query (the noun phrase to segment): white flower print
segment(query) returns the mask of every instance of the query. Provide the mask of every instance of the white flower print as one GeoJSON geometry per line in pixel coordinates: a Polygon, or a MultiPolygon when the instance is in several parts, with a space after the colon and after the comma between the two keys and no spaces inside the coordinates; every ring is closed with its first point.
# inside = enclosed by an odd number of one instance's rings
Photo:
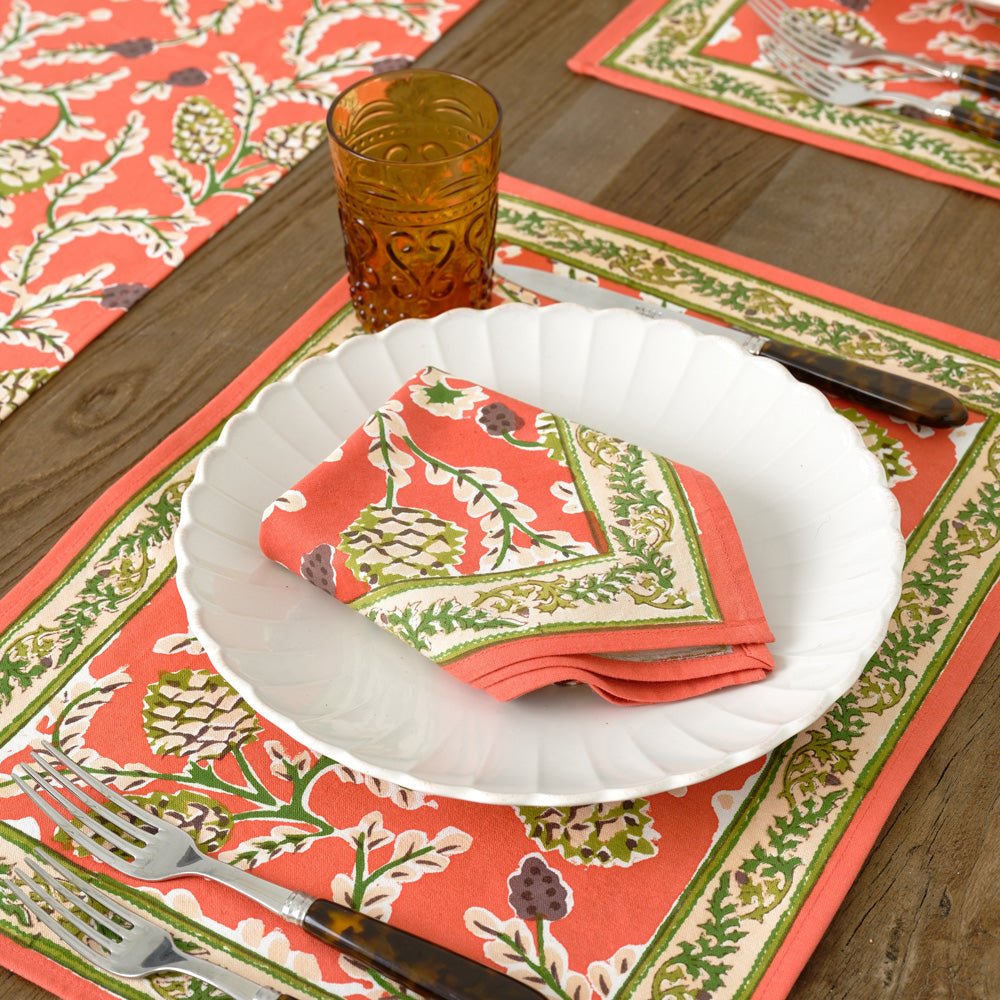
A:
{"type": "Polygon", "coordinates": [[[200,641],[196,636],[186,633],[175,633],[164,636],[157,640],[153,647],[153,652],[170,655],[181,653],[192,655],[199,655],[203,653],[204,649],[200,641]]]}
{"type": "Polygon", "coordinates": [[[265,508],[262,517],[262,522],[267,520],[277,509],[289,513],[293,513],[303,509],[308,505],[305,497],[299,490],[289,489],[265,508]]]}
{"type": "Polygon", "coordinates": [[[364,816],[355,827],[338,830],[335,836],[347,842],[355,851],[355,860],[351,874],[337,874],[332,881],[330,898],[335,902],[381,920],[387,920],[391,917],[393,904],[400,896],[404,885],[445,870],[454,856],[464,853],[472,846],[472,837],[455,827],[447,826],[431,837],[419,829],[405,830],[397,834],[386,828],[381,811],[373,811],[364,816]]]}
{"type": "Polygon", "coordinates": [[[480,561],[479,572],[494,572],[542,565],[564,559],[595,554],[596,550],[590,542],[581,542],[565,531],[535,529],[536,511],[522,502],[515,487],[504,481],[499,470],[489,467],[467,466],[453,468],[439,463],[427,465],[425,474],[429,484],[442,486],[451,483],[454,498],[466,504],[467,515],[478,520],[484,533],[483,542],[485,551],[480,561]]]}
{"type": "Polygon", "coordinates": [[[583,506],[577,488],[573,482],[566,482],[558,481],[550,485],[550,493],[563,504],[562,511],[567,514],[578,514],[583,513],[583,506]]]}
{"type": "Polygon", "coordinates": [[[390,399],[366,420],[362,429],[373,440],[368,450],[368,460],[375,467],[387,473],[386,506],[392,506],[396,492],[412,482],[406,470],[414,466],[414,457],[398,443],[407,437],[409,432],[402,414],[403,405],[398,399],[390,399]]]}

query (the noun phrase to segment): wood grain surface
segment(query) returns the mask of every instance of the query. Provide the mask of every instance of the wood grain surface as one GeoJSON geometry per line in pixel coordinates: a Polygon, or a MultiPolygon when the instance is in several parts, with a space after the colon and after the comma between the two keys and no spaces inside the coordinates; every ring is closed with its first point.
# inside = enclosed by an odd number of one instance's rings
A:
{"type": "MultiPolygon", "coordinates": [[[[505,108],[503,169],[516,176],[891,304],[1000,339],[1000,285],[995,238],[1000,231],[1000,203],[752,130],[572,74],[564,63],[625,5],[611,0],[485,0],[420,62],[463,72],[491,86],[505,108]]],[[[328,154],[320,149],[156,288],[0,427],[1,594],[25,574],[101,492],[224,386],[343,273],[328,154]]],[[[1000,993],[1000,651],[998,644],[905,791],[856,883],[790,995],[794,1000],[994,1000],[1000,993]]],[[[0,969],[0,1000],[41,1000],[49,994],[0,969]]]]}

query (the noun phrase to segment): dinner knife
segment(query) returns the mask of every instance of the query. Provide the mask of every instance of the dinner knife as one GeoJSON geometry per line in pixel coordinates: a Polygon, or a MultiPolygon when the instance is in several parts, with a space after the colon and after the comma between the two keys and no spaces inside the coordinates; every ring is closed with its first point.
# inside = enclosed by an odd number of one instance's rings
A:
{"type": "Polygon", "coordinates": [[[861,403],[914,423],[940,427],[960,426],[968,420],[967,410],[957,398],[943,390],[900,375],[797,345],[780,342],[736,328],[678,313],[589,282],[582,282],[568,276],[496,260],[494,270],[502,278],[549,299],[572,302],[590,308],[624,308],[648,317],[674,319],[702,333],[722,336],[735,342],[748,353],[770,358],[780,363],[801,381],[850,401],[861,403]]]}

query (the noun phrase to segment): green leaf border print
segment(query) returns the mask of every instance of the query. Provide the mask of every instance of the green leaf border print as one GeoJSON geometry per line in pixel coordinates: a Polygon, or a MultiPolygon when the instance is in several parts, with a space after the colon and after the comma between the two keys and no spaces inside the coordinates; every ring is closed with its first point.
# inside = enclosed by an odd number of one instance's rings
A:
{"type": "Polygon", "coordinates": [[[1000,151],[987,140],[876,109],[836,107],[811,98],[775,74],[754,67],[705,56],[703,51],[729,18],[744,4],[727,0],[670,0],[599,61],[604,67],[779,122],[897,156],[959,177],[1000,187],[1000,151]]]}
{"type": "Polygon", "coordinates": [[[903,594],[886,641],[855,686],[809,729],[773,752],[746,802],[711,851],[617,994],[619,1000],[649,996],[661,1000],[696,1000],[710,993],[714,1000],[748,1000],[823,867],[905,727],[939,676],[979,605],[1000,576],[1000,404],[1000,362],[797,291],[611,225],[598,224],[527,199],[506,198],[500,206],[499,233],[510,242],[679,305],[786,341],[805,343],[832,354],[873,361],[903,374],[916,373],[951,390],[988,418],[909,540],[903,594]]]}
{"type": "Polygon", "coordinates": [[[665,461],[623,441],[557,417],[552,421],[582,504],[604,546],[600,552],[536,566],[440,579],[427,577],[389,583],[356,599],[351,605],[442,665],[502,640],[534,632],[542,621],[546,635],[594,627],[594,605],[608,605],[607,614],[599,617],[602,628],[635,628],[637,613],[646,624],[719,621],[722,617],[710,582],[688,498],[673,468],[665,461]]]}

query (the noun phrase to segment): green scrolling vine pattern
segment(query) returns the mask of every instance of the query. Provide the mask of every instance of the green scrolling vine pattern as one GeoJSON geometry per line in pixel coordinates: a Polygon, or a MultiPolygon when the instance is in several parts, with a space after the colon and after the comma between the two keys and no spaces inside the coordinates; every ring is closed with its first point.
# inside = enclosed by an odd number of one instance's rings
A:
{"type": "Polygon", "coordinates": [[[927,345],[901,330],[823,303],[744,273],[725,268],[709,260],[630,235],[621,234],[525,202],[507,201],[501,204],[498,220],[499,232],[508,239],[662,297],[680,305],[715,314],[739,323],[743,328],[816,347],[831,353],[873,364],[893,366],[931,380],[961,395],[967,403],[988,412],[997,410],[1000,397],[1000,372],[957,350],[927,345]]]}
{"type": "Polygon", "coordinates": [[[1000,527],[1000,438],[994,437],[984,456],[985,483],[954,514],[943,519],[930,534],[927,554],[910,566],[885,639],[853,689],[839,699],[818,724],[791,740],[772,760],[763,787],[773,789],[774,814],[764,834],[750,843],[749,852],[731,857],[706,886],[707,904],[698,924],[699,933],[690,937],[690,923],[680,916],[662,928],[659,947],[649,954],[633,982],[649,982],[654,1000],[704,1000],[705,996],[746,997],[756,983],[743,969],[737,976],[734,959],[741,942],[775,910],[784,919],[791,908],[790,895],[803,890],[804,846],[823,851],[816,839],[848,819],[849,809],[868,791],[871,765],[862,761],[860,744],[874,721],[899,708],[934,678],[918,673],[917,658],[939,648],[963,609],[955,607],[958,582],[974,561],[993,562],[995,579],[1000,527]],[[683,922],[688,936],[677,931],[683,922]]]}
{"type": "Polygon", "coordinates": [[[141,0],[120,0],[112,7],[78,3],[79,10],[50,12],[34,0],[11,0],[0,13],[0,102],[6,111],[0,131],[0,315],[0,421],[7,417],[120,313],[131,308],[196,246],[267,190],[325,138],[322,110],[344,87],[363,74],[410,65],[474,0],[204,0],[164,0],[157,11],[141,0]]]}
{"type": "Polygon", "coordinates": [[[0,707],[9,705],[17,690],[28,688],[38,679],[66,668],[93,641],[92,630],[104,619],[127,607],[129,600],[148,591],[164,570],[164,552],[170,545],[173,531],[179,522],[181,497],[191,478],[186,478],[169,484],[144,504],[145,513],[131,529],[112,540],[94,562],[94,570],[83,582],[73,600],[54,617],[50,624],[35,625],[27,631],[15,630],[0,638],[0,707]]]}
{"type": "Polygon", "coordinates": [[[911,541],[911,556],[900,600],[885,638],[856,685],[819,722],[774,755],[743,810],[743,823],[752,815],[770,817],[763,836],[743,840],[738,820],[707,861],[700,882],[691,885],[622,985],[619,998],[648,995],[658,1000],[697,1000],[750,997],[757,980],[740,943],[753,934],[755,954],[765,934],[764,951],[773,950],[819,862],[815,855],[829,850],[830,833],[846,824],[888,748],[866,749],[864,739],[876,738],[900,712],[911,711],[934,679],[977,596],[959,590],[964,579],[979,580],[977,594],[982,595],[997,575],[996,549],[1000,535],[1000,442],[996,435],[1000,372],[985,359],[932,341],[923,342],[910,333],[680,251],[527,202],[507,200],[501,207],[499,231],[513,242],[637,288],[674,304],[713,314],[770,335],[810,344],[843,356],[898,367],[940,383],[992,416],[979,435],[980,467],[967,455],[964,476],[979,487],[954,510],[939,510],[911,541]]]}
{"type": "MultiPolygon", "coordinates": [[[[399,505],[417,459],[427,467],[426,479],[455,484],[456,495],[487,512],[484,524],[501,522],[485,536],[490,546],[485,562],[486,573],[470,574],[467,601],[448,596],[420,599],[419,590],[393,591],[383,598],[377,589],[355,603],[368,617],[440,663],[457,653],[534,627],[534,618],[544,616],[547,624],[572,626],[584,606],[617,605],[623,608],[606,627],[631,622],[628,609],[638,607],[672,616],[671,620],[717,620],[719,616],[686,500],[669,464],[626,442],[544,412],[537,416],[539,439],[509,439],[516,447],[549,450],[552,433],[563,442],[556,453],[572,465],[575,485],[565,484],[578,504],[577,489],[593,493],[591,510],[616,557],[605,559],[566,532],[532,527],[519,517],[519,511],[534,516],[496,470],[453,466],[417,446],[399,415],[387,408],[369,421],[373,440],[368,459],[387,472],[386,498],[399,505]],[[500,559],[512,545],[510,523],[532,542],[565,554],[566,562],[515,568],[512,572],[496,571],[500,559]],[[591,573],[575,557],[600,562],[591,573]],[[682,553],[690,564],[680,569],[674,559],[682,553]],[[386,429],[390,413],[395,432],[386,429]]],[[[342,534],[338,546],[348,553],[347,566],[357,574],[390,585],[406,579],[393,569],[395,532],[405,523],[407,568],[419,564],[423,579],[444,576],[465,538],[465,530],[406,506],[368,506],[342,534]],[[434,541],[435,567],[425,570],[427,541],[434,541]]]]}

